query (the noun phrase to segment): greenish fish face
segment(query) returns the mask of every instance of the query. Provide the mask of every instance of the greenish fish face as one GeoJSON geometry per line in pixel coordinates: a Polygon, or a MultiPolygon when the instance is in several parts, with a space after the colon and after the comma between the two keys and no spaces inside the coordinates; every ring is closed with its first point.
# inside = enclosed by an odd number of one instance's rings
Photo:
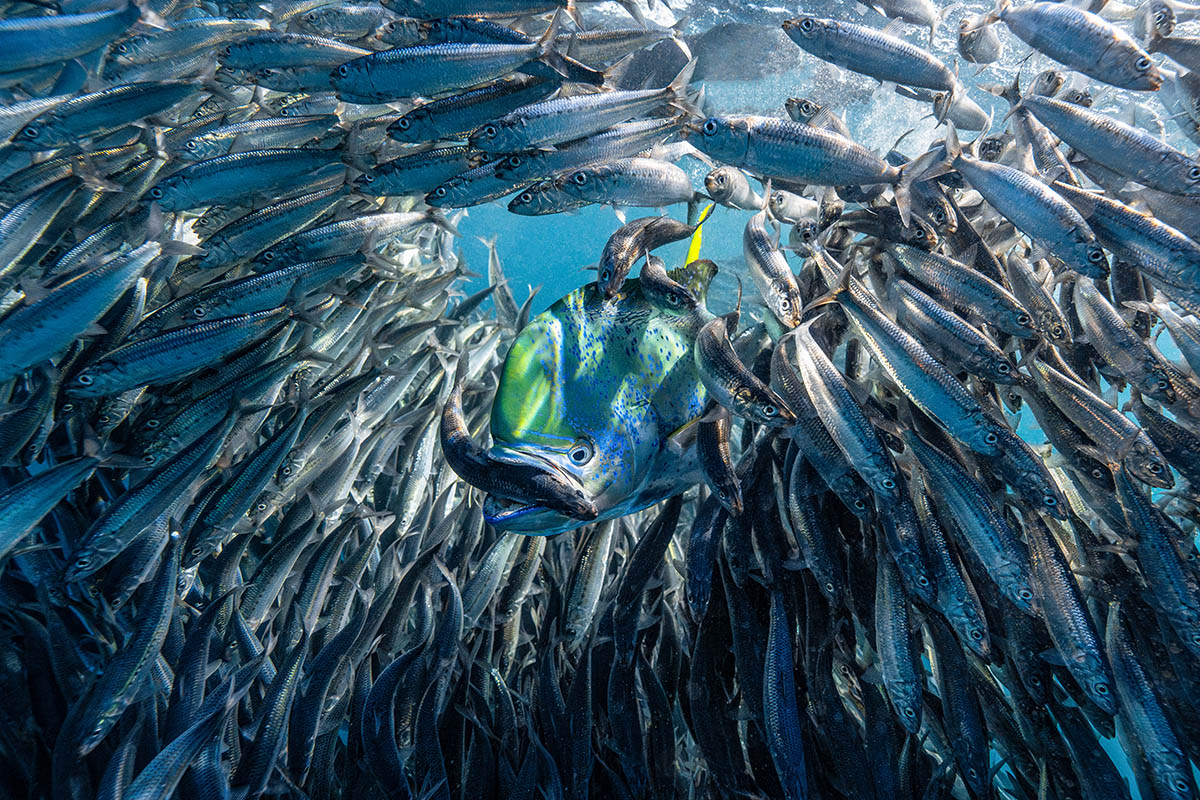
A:
{"type": "MultiPolygon", "coordinates": [[[[590,284],[566,296],[534,320],[517,337],[507,357],[491,413],[492,457],[527,461],[574,476],[596,506],[602,520],[624,515],[661,501],[699,480],[694,448],[678,448],[669,437],[701,414],[707,396],[696,372],[692,350],[697,331],[711,316],[703,306],[678,312],[659,309],[645,299],[637,282],[630,280],[619,294],[609,301],[590,284]]],[[[550,535],[571,530],[586,523],[539,506],[489,496],[484,507],[485,518],[499,529],[535,535],[550,535]]],[[[698,296],[702,297],[712,273],[705,268],[698,296]]]]}

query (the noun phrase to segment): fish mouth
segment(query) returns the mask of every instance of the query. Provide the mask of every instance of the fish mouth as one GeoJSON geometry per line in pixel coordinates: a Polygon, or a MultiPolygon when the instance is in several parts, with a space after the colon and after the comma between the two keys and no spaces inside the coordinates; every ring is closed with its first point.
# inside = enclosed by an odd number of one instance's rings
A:
{"type": "Polygon", "coordinates": [[[562,518],[584,522],[595,520],[599,513],[595,500],[585,488],[579,478],[550,459],[519,447],[497,443],[488,454],[489,460],[495,464],[522,465],[533,468],[551,478],[558,488],[549,500],[544,496],[538,499],[489,492],[485,505],[484,514],[492,524],[500,526],[539,512],[544,512],[562,518]]]}
{"type": "Polygon", "coordinates": [[[483,504],[483,515],[486,522],[498,528],[503,529],[510,527],[519,520],[532,514],[550,510],[545,506],[539,503],[524,502],[494,494],[487,494],[483,504]]]}

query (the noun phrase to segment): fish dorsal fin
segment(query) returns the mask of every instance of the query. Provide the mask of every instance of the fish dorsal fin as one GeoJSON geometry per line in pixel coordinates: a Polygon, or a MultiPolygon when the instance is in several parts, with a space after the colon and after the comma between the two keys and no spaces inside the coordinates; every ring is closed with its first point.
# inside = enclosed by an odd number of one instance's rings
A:
{"type": "Polygon", "coordinates": [[[711,281],[718,271],[717,264],[707,259],[696,259],[684,266],[673,269],[668,272],[668,276],[673,280],[689,289],[700,302],[704,302],[711,281]]]}

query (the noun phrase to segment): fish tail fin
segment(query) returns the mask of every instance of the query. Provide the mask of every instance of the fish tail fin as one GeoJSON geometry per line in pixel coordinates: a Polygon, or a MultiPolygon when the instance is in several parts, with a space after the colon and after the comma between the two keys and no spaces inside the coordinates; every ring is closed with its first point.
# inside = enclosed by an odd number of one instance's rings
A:
{"type": "MultiPolygon", "coordinates": [[[[899,180],[894,187],[894,192],[898,211],[905,226],[910,225],[911,215],[911,187],[913,183],[933,178],[950,170],[953,160],[949,156],[949,149],[945,155],[935,147],[915,159],[901,166],[899,180]]],[[[952,123],[948,123],[950,132],[954,130],[952,123]]]]}
{"type": "Polygon", "coordinates": [[[676,76],[665,88],[669,98],[669,103],[692,116],[699,117],[703,116],[703,112],[688,96],[688,91],[698,60],[692,57],[676,76]]]}

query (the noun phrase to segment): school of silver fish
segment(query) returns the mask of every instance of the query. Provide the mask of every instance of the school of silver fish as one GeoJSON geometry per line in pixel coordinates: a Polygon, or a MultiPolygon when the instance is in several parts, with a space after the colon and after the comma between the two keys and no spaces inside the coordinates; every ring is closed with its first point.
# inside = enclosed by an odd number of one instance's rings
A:
{"type": "Polygon", "coordinates": [[[143,800],[282,797],[383,799],[959,798],[1158,800],[1195,797],[1200,742],[1200,69],[1200,6],[1176,0],[999,3],[994,9],[918,0],[814,3],[821,16],[752,3],[645,0],[0,0],[0,778],[0,798],[143,800]],[[581,288],[538,316],[534,289],[520,301],[492,237],[483,277],[460,258],[466,208],[497,202],[524,216],[612,205],[620,218],[602,253],[580,252],[581,288]],[[838,108],[805,83],[780,107],[724,113],[706,85],[791,70],[923,104],[929,116],[883,119],[895,147],[868,148],[838,108]],[[698,259],[708,219],[744,218],[743,263],[698,259]],[[708,309],[717,270],[745,285],[736,308],[708,309]],[[691,240],[688,263],[661,258],[668,244],[691,240]],[[627,221],[623,208],[659,210],[627,221]]]}

